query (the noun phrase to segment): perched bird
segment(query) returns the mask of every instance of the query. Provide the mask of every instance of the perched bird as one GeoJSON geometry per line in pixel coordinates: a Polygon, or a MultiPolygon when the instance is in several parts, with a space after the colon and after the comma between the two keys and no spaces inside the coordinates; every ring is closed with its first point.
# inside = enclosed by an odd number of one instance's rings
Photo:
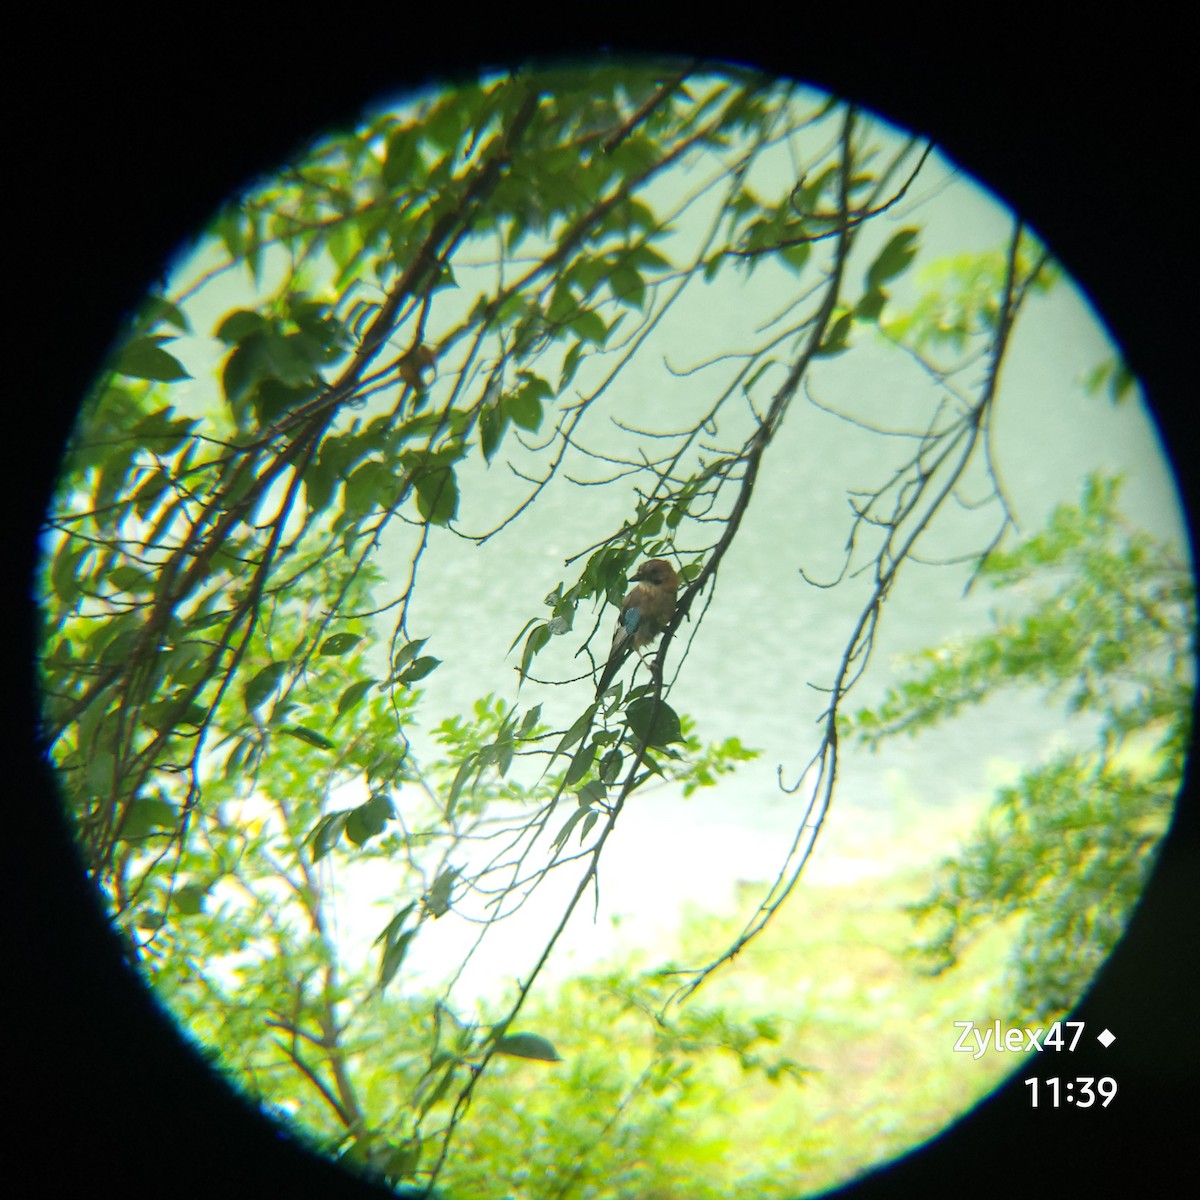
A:
{"type": "Polygon", "coordinates": [[[655,559],[643,563],[632,577],[637,583],[624,598],[613,639],[609,657],[597,689],[598,696],[606,690],[631,652],[649,644],[662,633],[674,615],[679,580],[671,564],[665,560],[655,559]]]}

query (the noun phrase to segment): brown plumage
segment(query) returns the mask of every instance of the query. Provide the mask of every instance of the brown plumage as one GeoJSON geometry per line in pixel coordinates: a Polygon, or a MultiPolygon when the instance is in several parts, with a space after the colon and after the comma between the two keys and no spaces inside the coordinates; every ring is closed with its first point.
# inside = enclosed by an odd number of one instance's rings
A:
{"type": "Polygon", "coordinates": [[[665,560],[656,559],[644,562],[631,578],[638,582],[624,598],[613,639],[610,653],[597,690],[597,696],[605,691],[631,652],[640,650],[660,635],[670,622],[674,614],[679,580],[671,564],[665,560]]]}

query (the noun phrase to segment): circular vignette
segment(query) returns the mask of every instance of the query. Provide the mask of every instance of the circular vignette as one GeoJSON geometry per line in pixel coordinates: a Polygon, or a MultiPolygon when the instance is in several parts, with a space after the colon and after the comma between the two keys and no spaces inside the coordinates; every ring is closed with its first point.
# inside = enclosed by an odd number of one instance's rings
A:
{"type": "MultiPolygon", "coordinates": [[[[143,1127],[156,1132],[146,1137],[136,1153],[147,1157],[132,1169],[158,1164],[145,1175],[148,1180],[162,1166],[178,1162],[178,1155],[188,1153],[179,1141],[185,1138],[216,1147],[212,1162],[197,1167],[201,1174],[211,1168],[213,1181],[232,1165],[236,1168],[249,1156],[257,1159],[256,1173],[268,1161],[272,1172],[321,1170],[311,1165],[297,1166],[297,1153],[277,1151],[276,1136],[216,1101],[218,1093],[205,1082],[202,1072],[178,1064],[187,1079],[184,1106],[189,1118],[183,1122],[161,1121],[143,1101],[167,1085],[161,1063],[187,1064],[177,1050],[177,1040],[155,1015],[150,1004],[117,965],[111,941],[88,917],[89,901],[78,884],[74,865],[51,829],[43,842],[46,848],[38,860],[52,865],[45,875],[56,880],[55,890],[42,894],[42,904],[27,911],[55,912],[54,930],[59,936],[48,942],[44,927],[26,927],[27,938],[20,946],[26,962],[46,969],[41,979],[54,982],[49,986],[34,980],[29,995],[41,998],[30,1018],[38,1012],[61,1014],[55,1025],[63,1032],[59,1073],[66,1079],[73,1076],[79,1062],[94,1058],[93,1076],[113,1082],[132,1112],[138,1113],[143,1127]],[[97,1014],[103,1014],[103,1026],[126,1033],[115,1039],[89,1036],[97,1014]],[[80,1022],[80,993],[86,994],[90,1021],[80,1022]],[[129,1041],[131,1016],[139,1035],[145,1038],[144,1047],[129,1041]],[[61,906],[67,917],[60,922],[57,914],[61,906]],[[71,980],[91,980],[84,988],[71,980]],[[235,1147],[236,1154],[225,1153],[235,1147]],[[63,971],[64,961],[71,966],[63,971]]],[[[289,123],[282,134],[268,115],[269,105],[230,105],[225,156],[214,154],[201,155],[209,161],[223,161],[223,173],[213,173],[222,180],[214,197],[209,197],[201,184],[194,192],[206,195],[204,203],[190,201],[188,183],[196,180],[196,167],[181,168],[172,152],[158,155],[165,143],[139,145],[136,133],[129,140],[148,163],[160,159],[146,176],[160,181],[149,220],[144,209],[138,209],[139,228],[152,230],[152,236],[141,243],[156,247],[150,254],[138,255],[138,241],[129,230],[111,235],[99,261],[81,255],[91,305],[106,312],[104,320],[91,324],[90,342],[86,326],[77,343],[89,356],[83,363],[70,356],[61,377],[78,397],[85,388],[88,372],[99,359],[119,313],[128,308],[172,248],[182,229],[195,228],[214,205],[207,202],[218,199],[251,172],[281,158],[300,133],[327,124],[330,116],[353,115],[349,105],[339,114],[322,109],[314,120],[304,122],[301,128],[289,123]],[[263,119],[249,118],[251,127],[239,131],[234,113],[257,110],[265,114],[263,119]],[[179,221],[174,220],[178,198],[184,197],[179,221]]],[[[1071,246],[1082,243],[1066,226],[1090,227],[1095,215],[1089,213],[1087,219],[1063,222],[1063,237],[1055,238],[1055,219],[1049,215],[1038,223],[1077,277],[1088,286],[1102,311],[1111,315],[1112,325],[1128,346],[1139,375],[1146,381],[1156,413],[1171,442],[1173,429],[1178,435],[1177,414],[1172,410],[1170,384],[1172,372],[1170,354],[1155,355],[1150,339],[1139,336],[1144,329],[1137,313],[1128,315],[1117,297],[1112,304],[1106,303],[1105,292],[1113,276],[1103,263],[1090,268],[1086,250],[1077,250],[1079,266],[1071,260],[1071,246]]],[[[82,1128],[92,1124],[98,1154],[111,1153],[126,1122],[118,1116],[120,1105],[111,1113],[96,1114],[89,1104],[86,1118],[82,1106],[73,1112],[71,1098],[63,1104],[68,1124],[82,1128]]],[[[1002,171],[990,172],[981,165],[986,153],[976,158],[967,150],[957,156],[1012,199],[1018,198],[1001,183],[1002,171]]],[[[1159,874],[1166,877],[1158,891],[1179,887],[1176,873],[1179,853],[1168,845],[1159,874]]],[[[936,121],[915,116],[910,123],[902,108],[882,101],[874,106],[899,122],[936,129],[936,121]]],[[[1152,887],[1138,919],[1140,924],[1162,914],[1163,904],[1152,887]]],[[[1144,263],[1152,279],[1154,266],[1165,262],[1150,230],[1144,263]]],[[[898,1164],[895,1177],[904,1178],[904,1172],[933,1170],[917,1156],[910,1162],[898,1164]]],[[[967,1162],[968,1156],[952,1149],[949,1138],[943,1146],[930,1148],[928,1154],[960,1155],[943,1161],[967,1162]]],[[[1119,197],[1100,207],[1118,223],[1122,204],[1119,197]]],[[[1046,1151],[1036,1164],[1049,1171],[1057,1166],[1057,1158],[1046,1151]]],[[[1088,1003],[1103,1010],[1103,988],[1109,984],[1107,977],[1088,1003]]],[[[1112,974],[1116,974],[1126,950],[1137,953],[1133,938],[1115,959],[1112,974]]],[[[1186,470],[1180,483],[1191,498],[1194,479],[1186,470]]],[[[352,1187],[343,1178],[330,1176],[331,1189],[352,1187]]],[[[1161,1028],[1169,1038],[1171,1014],[1163,1013],[1161,1028]]],[[[115,205],[112,222],[100,222],[117,231],[121,228],[115,205]]],[[[871,1194],[870,1187],[883,1187],[883,1179],[863,1184],[863,1194],[871,1194]]],[[[53,413],[52,420],[69,420],[65,406],[53,413]]],[[[1163,270],[1159,294],[1167,294],[1170,285],[1163,270]]],[[[1056,180],[1060,173],[1051,166],[1044,171],[1048,181],[1056,180]]],[[[1000,1111],[1007,1102],[1002,1095],[988,1106],[1000,1111]]],[[[1011,1105],[1005,1111],[1010,1122],[1021,1118],[1011,1105]]],[[[862,99],[873,104],[868,85],[861,88],[862,99]]],[[[952,150],[955,144],[953,132],[942,140],[952,150]]],[[[119,125],[124,115],[119,111],[108,117],[119,125]]],[[[1035,199],[1025,207],[1032,214],[1039,209],[1035,199]]],[[[1087,122],[1068,106],[1084,129],[1087,122]]],[[[1146,1080],[1149,1087],[1161,1086],[1161,1081],[1146,1080]]],[[[1029,144],[1036,145],[1036,135],[1028,133],[1029,144]]],[[[1052,199],[1045,211],[1051,215],[1055,207],[1052,199]]],[[[1163,968],[1150,966],[1150,978],[1163,968]]],[[[1135,1063],[1128,1068],[1137,1079],[1135,1063]]],[[[1103,195],[1102,178],[1096,182],[1103,195]]],[[[103,210],[103,197],[96,208],[103,210]]],[[[104,145],[97,135],[95,145],[104,145]]],[[[36,896],[37,881],[31,881],[36,896]]],[[[969,135],[961,144],[970,145],[969,135]]],[[[194,140],[203,145],[202,135],[194,140]]],[[[1139,273],[1137,282],[1147,277],[1139,273]]]]}

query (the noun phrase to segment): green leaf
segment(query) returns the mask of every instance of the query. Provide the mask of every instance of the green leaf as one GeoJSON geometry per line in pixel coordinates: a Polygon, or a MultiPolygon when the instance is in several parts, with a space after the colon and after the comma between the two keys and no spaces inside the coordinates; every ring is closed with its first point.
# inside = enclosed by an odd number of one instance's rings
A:
{"type": "Polygon", "coordinates": [[[565,355],[559,381],[559,392],[563,391],[573,379],[585,352],[585,344],[581,341],[575,341],[565,355]]]}
{"type": "Polygon", "coordinates": [[[601,760],[598,772],[601,780],[606,784],[613,784],[619,775],[624,760],[620,750],[614,748],[604,755],[601,760]]]}
{"type": "Polygon", "coordinates": [[[595,758],[596,750],[596,745],[594,741],[578,750],[568,767],[565,777],[564,784],[569,787],[580,781],[590,768],[595,758]]]}
{"type": "Polygon", "coordinates": [[[411,1103],[417,1108],[418,1118],[423,1118],[447,1093],[461,1064],[453,1055],[443,1053],[435,1059],[435,1066],[430,1069],[413,1094],[411,1103]],[[445,1068],[439,1079],[434,1073],[444,1065],[445,1068]]]}
{"type": "Polygon", "coordinates": [[[177,358],[161,348],[156,337],[147,336],[133,340],[125,346],[118,356],[113,368],[116,373],[130,377],[166,382],[192,378],[177,358]]]}
{"type": "Polygon", "coordinates": [[[532,1060],[551,1062],[558,1062],[562,1060],[552,1043],[542,1036],[531,1033],[523,1032],[503,1035],[496,1042],[495,1053],[532,1060]]]}
{"type": "Polygon", "coordinates": [[[457,514],[459,495],[455,474],[451,468],[444,467],[421,474],[415,482],[417,508],[424,519],[434,525],[447,525],[457,514]]]}
{"type": "Polygon", "coordinates": [[[262,668],[243,688],[243,700],[247,712],[251,712],[261,706],[278,685],[287,668],[287,661],[275,661],[262,668]]]}
{"type": "Polygon", "coordinates": [[[149,330],[156,324],[163,322],[172,325],[182,333],[191,333],[190,325],[185,315],[175,304],[161,296],[150,294],[139,309],[137,315],[137,324],[140,328],[149,330]]]}
{"type": "Polygon", "coordinates": [[[405,929],[404,925],[417,902],[412,901],[397,913],[375,940],[376,945],[383,943],[383,948],[378,985],[381,992],[395,975],[402,963],[412,939],[417,932],[417,928],[405,929]]]}
{"type": "Polygon", "coordinates": [[[647,540],[657,535],[661,530],[664,520],[664,513],[660,506],[638,521],[637,532],[640,539],[647,540]]]}
{"type": "Polygon", "coordinates": [[[310,461],[303,473],[306,503],[311,512],[318,513],[323,512],[332,497],[333,491],[338,481],[336,467],[325,457],[319,457],[310,461]]]}
{"type": "Polygon", "coordinates": [[[80,594],[78,570],[88,550],[85,544],[72,549],[69,544],[65,544],[55,553],[50,572],[51,587],[64,605],[70,606],[80,594]]]}
{"type": "Polygon", "coordinates": [[[598,705],[594,703],[589,705],[563,736],[555,750],[553,757],[563,753],[581,739],[591,726],[598,705]]]}
{"type": "Polygon", "coordinates": [[[180,915],[187,916],[193,916],[199,914],[202,910],[203,901],[208,892],[209,888],[198,884],[190,884],[176,889],[173,898],[174,906],[180,915]]]}
{"type": "Polygon", "coordinates": [[[849,312],[844,312],[828,329],[825,339],[815,354],[821,357],[829,357],[843,352],[848,349],[848,337],[853,315],[849,312]]]}
{"type": "Polygon", "coordinates": [[[220,609],[215,611],[204,613],[197,613],[187,619],[186,628],[190,634],[207,629],[228,619],[232,615],[229,610],[220,609]]]}
{"type": "Polygon", "coordinates": [[[317,378],[316,364],[321,359],[320,347],[304,333],[283,335],[270,326],[252,333],[239,342],[227,360],[222,373],[222,382],[227,404],[236,412],[255,386],[264,381],[275,381],[273,407],[287,406],[311,391],[317,378]]]}
{"type": "Polygon", "coordinates": [[[427,642],[427,637],[413,640],[407,643],[396,652],[393,662],[393,672],[398,675],[409,662],[418,655],[420,651],[427,642]]]}
{"type": "Polygon", "coordinates": [[[547,624],[538,624],[527,637],[523,651],[520,672],[522,678],[527,677],[533,657],[551,640],[552,636],[547,624]]]}
{"type": "Polygon", "coordinates": [[[203,678],[212,670],[210,656],[213,652],[211,645],[201,641],[179,643],[165,656],[168,669],[177,683],[187,686],[196,683],[203,678]]]}
{"type": "MultiPolygon", "coordinates": [[[[661,271],[671,271],[675,269],[671,261],[648,244],[642,244],[636,251],[635,259],[639,266],[656,268],[661,271]]],[[[648,225],[653,228],[656,224],[656,220],[651,212],[648,225]]]]}
{"type": "Polygon", "coordinates": [[[543,418],[543,404],[534,390],[522,388],[504,399],[503,404],[506,415],[519,427],[534,432],[539,429],[543,418]]]}
{"type": "Polygon", "coordinates": [[[173,406],[168,405],[147,415],[134,426],[133,432],[139,440],[167,437],[179,438],[189,432],[198,422],[184,418],[175,418],[173,406]]]}
{"type": "Polygon", "coordinates": [[[384,164],[381,172],[384,183],[390,188],[394,188],[399,184],[408,180],[418,162],[418,154],[419,130],[412,127],[400,127],[393,130],[387,139],[384,164]]]}
{"type": "Polygon", "coordinates": [[[581,806],[574,809],[556,835],[552,842],[552,849],[557,850],[566,842],[574,828],[582,820],[589,810],[586,806],[581,806]]]}
{"type": "Polygon", "coordinates": [[[294,694],[281,694],[272,706],[268,721],[271,726],[279,727],[279,731],[282,732],[284,720],[300,705],[294,694]]]}
{"type": "Polygon", "coordinates": [[[117,590],[131,593],[152,591],[156,581],[155,576],[148,571],[133,564],[126,563],[118,566],[108,573],[107,579],[117,590]]]}
{"type": "Polygon", "coordinates": [[[588,342],[603,346],[609,334],[609,329],[600,315],[595,310],[585,309],[567,323],[569,328],[583,342],[588,342]]]}
{"type": "MultiPolygon", "coordinates": [[[[115,756],[110,750],[104,750],[89,755],[84,771],[87,787],[91,794],[98,797],[106,797],[111,793],[114,783],[115,756]]],[[[144,803],[159,803],[155,801],[145,801],[144,803]]]]}
{"type": "Polygon", "coordinates": [[[779,252],[780,257],[784,264],[797,274],[801,274],[807,263],[810,253],[810,243],[806,241],[782,247],[779,252]]]}
{"type": "Polygon", "coordinates": [[[644,304],[645,292],[645,282],[636,267],[628,263],[622,263],[613,269],[609,281],[614,298],[621,302],[641,310],[644,304]]]}
{"type": "Polygon", "coordinates": [[[343,512],[356,519],[375,509],[384,489],[394,476],[392,472],[382,461],[370,459],[357,466],[345,482],[343,512]]]}
{"type": "Polygon", "coordinates": [[[157,470],[149,474],[134,494],[134,508],[140,518],[144,519],[158,498],[170,483],[170,476],[164,470],[157,470]]]}
{"type": "Polygon", "coordinates": [[[393,816],[393,807],[388,797],[382,793],[375,793],[368,801],[349,812],[346,817],[345,830],[347,838],[356,845],[361,846],[372,837],[382,833],[388,820],[393,816]]]}
{"type": "Polygon", "coordinates": [[[260,425],[271,424],[286,413],[298,408],[315,394],[315,387],[309,382],[298,385],[290,385],[282,383],[277,379],[269,378],[260,380],[253,394],[253,406],[256,417],[260,425]]]}
{"type": "Polygon", "coordinates": [[[674,743],[680,743],[684,741],[679,717],[671,707],[663,701],[655,701],[653,697],[643,697],[631,702],[626,709],[626,715],[629,726],[639,740],[645,740],[648,747],[664,748],[674,743]]]}
{"type": "Polygon", "coordinates": [[[335,748],[335,744],[321,734],[304,726],[295,725],[284,728],[282,732],[308,744],[326,750],[331,750],[335,748]]]}
{"type": "Polygon", "coordinates": [[[855,316],[863,320],[873,321],[878,318],[888,298],[887,293],[881,288],[876,288],[865,293],[859,301],[855,309],[855,316]]]}
{"type": "Polygon", "coordinates": [[[250,310],[236,310],[225,317],[215,331],[214,336],[229,346],[238,344],[251,334],[261,332],[267,329],[268,325],[267,319],[260,313],[250,310]]]}
{"type": "Polygon", "coordinates": [[[448,821],[452,818],[461,791],[476,766],[476,755],[468,752],[457,771],[448,794],[446,805],[446,817],[448,821]]]}
{"type": "MultiPolygon", "coordinates": [[[[378,1167],[393,1185],[400,1180],[409,1180],[415,1177],[421,1158],[421,1141],[419,1137],[414,1136],[399,1144],[389,1143],[386,1149],[378,1154],[374,1160],[378,1167]]],[[[434,1192],[418,1185],[404,1185],[398,1193],[402,1200],[405,1195],[416,1196],[423,1200],[439,1200],[434,1192]],[[411,1191],[404,1190],[411,1186],[411,1191]]]]}
{"type": "Polygon", "coordinates": [[[915,228],[907,228],[897,233],[886,245],[869,268],[866,277],[866,286],[868,291],[876,291],[888,280],[904,272],[911,263],[917,252],[917,240],[920,231],[915,228]]]}
{"type": "Polygon", "coordinates": [[[593,804],[602,804],[606,798],[606,789],[604,784],[597,780],[592,780],[576,793],[578,804],[585,810],[593,804]]]}
{"type": "Polygon", "coordinates": [[[120,830],[120,840],[125,841],[137,841],[153,834],[173,831],[180,816],[179,810],[165,800],[152,798],[139,798],[132,802],[127,811],[120,830]]]}
{"type": "Polygon", "coordinates": [[[453,885],[460,874],[460,868],[449,866],[439,874],[430,888],[422,897],[422,902],[426,910],[436,919],[450,910],[453,885]]]}
{"type": "Polygon", "coordinates": [[[148,704],[142,709],[142,720],[150,727],[159,731],[168,731],[187,725],[199,727],[203,725],[208,715],[207,709],[202,705],[186,700],[186,689],[181,689],[178,693],[170,698],[148,704]]]}
{"type": "Polygon", "coordinates": [[[348,686],[343,692],[338,701],[335,722],[358,705],[367,692],[377,681],[372,678],[357,681],[348,686]]]}
{"type": "Polygon", "coordinates": [[[525,738],[529,737],[536,726],[541,714],[541,705],[539,704],[532,709],[526,712],[517,734],[518,738],[525,738]]]}
{"type": "Polygon", "coordinates": [[[265,334],[257,332],[249,335],[237,345],[227,360],[222,372],[222,386],[227,404],[235,410],[260,375],[260,362],[265,334]]]}
{"type": "Polygon", "coordinates": [[[409,929],[400,934],[397,938],[386,947],[381,959],[378,986],[382,991],[395,976],[403,962],[409,947],[416,933],[416,929],[409,929]]]}
{"type": "Polygon", "coordinates": [[[312,829],[304,842],[310,846],[311,861],[315,864],[329,852],[338,841],[344,829],[346,821],[349,815],[349,811],[341,811],[323,816],[312,829]]]}
{"type": "Polygon", "coordinates": [[[491,405],[484,409],[480,418],[480,447],[486,462],[490,463],[498,449],[509,421],[509,414],[503,406],[491,405]]]}
{"type": "Polygon", "coordinates": [[[397,682],[404,685],[412,684],[426,677],[443,661],[433,656],[421,656],[412,662],[397,678],[397,682]]]}
{"type": "Polygon", "coordinates": [[[1137,382],[1135,377],[1126,363],[1123,359],[1118,362],[1110,384],[1110,393],[1114,402],[1119,404],[1125,401],[1131,394],[1137,382]]]}
{"type": "Polygon", "coordinates": [[[319,653],[324,656],[338,656],[343,654],[362,640],[362,635],[347,633],[340,633],[331,636],[322,643],[319,653]]]}
{"type": "Polygon", "coordinates": [[[119,663],[128,658],[139,639],[138,631],[131,628],[122,628],[103,649],[100,656],[101,665],[108,666],[119,663]]]}

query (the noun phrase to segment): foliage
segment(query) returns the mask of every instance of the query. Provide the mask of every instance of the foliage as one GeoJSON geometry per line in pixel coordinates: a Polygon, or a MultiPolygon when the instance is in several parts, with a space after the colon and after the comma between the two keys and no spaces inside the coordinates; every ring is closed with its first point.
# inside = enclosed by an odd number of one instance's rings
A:
{"type": "Polygon", "coordinates": [[[1119,939],[1145,884],[1182,780],[1194,691],[1194,588],[1189,567],[1166,546],[1121,520],[1117,507],[1119,481],[1092,475],[1079,504],[1058,507],[1043,530],[1011,551],[990,554],[979,575],[991,586],[1023,597],[1022,610],[1000,618],[991,633],[929,650],[917,658],[915,674],[890,691],[879,708],[858,711],[849,728],[870,747],[902,732],[913,736],[1010,686],[1041,686],[1071,712],[1091,717],[1086,743],[1057,753],[1001,790],[984,820],[958,856],[944,862],[928,895],[910,911],[935,929],[921,949],[933,971],[956,965],[965,945],[987,928],[1011,916],[1023,921],[1010,968],[1019,1012],[1029,1021],[1044,1020],[1068,1010],[1119,939]]]}
{"type": "Polygon", "coordinates": [[[1055,282],[1050,256],[1017,221],[1002,248],[935,268],[910,309],[897,302],[923,249],[920,227],[887,225],[930,155],[846,106],[749,73],[654,64],[508,75],[429,95],[409,110],[378,112],[232,200],[203,236],[190,262],[135,314],[85,405],[46,524],[42,579],[44,734],[89,866],[137,960],[190,1030],[272,1111],[297,1114],[331,1152],[392,1180],[463,1179],[516,1136],[578,1177],[579,1146],[603,1133],[608,1162],[671,1146],[670,1118],[709,1053],[731,1056],[740,1072],[790,1079],[796,1064],[763,1056],[769,1026],[680,1005],[767,926],[797,882],[833,797],[841,705],[866,666],[889,591],[964,480],[985,488],[971,536],[994,549],[1012,523],[987,440],[1010,334],[1028,296],[1055,282]],[[918,432],[897,433],[911,450],[853,501],[841,579],[866,573],[871,588],[822,680],[830,698],[809,768],[787,789],[804,790],[794,843],[768,892],[727,947],[647,1000],[622,1000],[665,1031],[641,1074],[620,1074],[609,1061],[571,1065],[574,1132],[508,1107],[504,1071],[548,1068],[564,1048],[538,1025],[534,986],[574,910],[599,885],[602,852],[632,794],[665,780],[689,795],[755,758],[738,731],[707,741],[674,692],[792,403],[857,346],[871,344],[922,370],[935,396],[918,432]],[[620,491],[624,516],[592,528],[566,558],[567,577],[530,585],[524,620],[508,647],[519,658],[517,699],[485,694],[460,713],[430,713],[430,679],[456,652],[452,633],[422,626],[416,603],[430,546],[507,540],[555,485],[620,491]],[[607,604],[619,604],[635,563],[670,557],[683,582],[675,617],[652,653],[600,699],[591,682],[606,656],[607,604]],[[552,876],[570,879],[570,899],[545,943],[526,947],[505,995],[473,1003],[454,989],[476,950],[552,876]],[[691,321],[732,280],[749,321],[687,367],[658,363],[652,338],[681,312],[691,321]],[[351,947],[337,919],[342,887],[386,875],[388,913],[367,952],[351,947]],[[648,360],[673,399],[622,410],[613,395],[648,360]],[[425,958],[465,926],[473,935],[446,976],[431,983],[425,958]],[[408,577],[384,579],[376,559],[388,538],[404,542],[408,577]],[[503,516],[474,503],[484,490],[505,495],[503,516]],[[206,302],[221,309],[210,332],[197,326],[206,302]]]}

